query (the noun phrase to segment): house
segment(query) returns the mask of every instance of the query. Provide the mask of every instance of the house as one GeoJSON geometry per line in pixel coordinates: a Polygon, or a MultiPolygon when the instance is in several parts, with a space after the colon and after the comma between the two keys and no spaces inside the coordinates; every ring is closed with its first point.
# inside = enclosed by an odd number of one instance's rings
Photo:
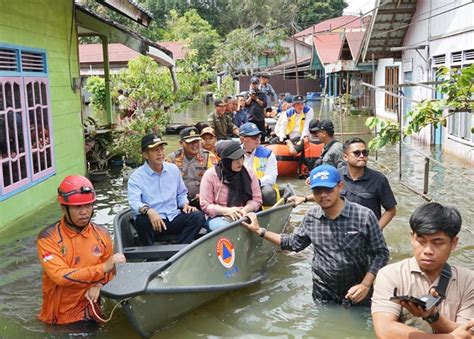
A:
{"type": "MultiPolygon", "coordinates": [[[[79,44],[79,52],[80,70],[81,78],[86,78],[93,75],[100,76],[104,76],[104,70],[103,66],[104,60],[103,55],[102,44],[79,44]]],[[[110,74],[115,74],[127,66],[129,61],[136,58],[142,54],[122,44],[118,43],[110,43],[108,46],[108,53],[110,74]]],[[[171,52],[175,61],[184,60],[189,52],[184,42],[162,41],[157,43],[164,48],[171,52]]],[[[151,54],[149,56],[153,58],[159,63],[161,62],[151,54]]]]}
{"type": "MultiPolygon", "coordinates": [[[[403,42],[402,49],[402,65],[401,69],[403,73],[402,84],[409,81],[424,82],[436,81],[436,71],[441,65],[452,69],[465,67],[474,63],[474,2],[466,0],[446,3],[430,0],[417,2],[416,10],[403,42]],[[430,17],[424,13],[431,13],[430,17]]],[[[472,112],[462,112],[449,116],[446,127],[439,126],[437,129],[432,126],[423,129],[417,138],[427,144],[440,145],[444,151],[455,155],[471,164],[474,164],[474,134],[470,131],[474,124],[472,112]]],[[[425,87],[404,87],[404,96],[417,100],[440,98],[439,93],[425,87]]],[[[405,103],[404,115],[411,109],[410,103],[405,103]]]]}
{"type": "MultiPolygon", "coordinates": [[[[67,174],[85,174],[84,138],[81,111],[81,95],[79,87],[78,35],[99,35],[104,43],[106,76],[108,76],[107,44],[112,38],[141,53],[152,53],[173,72],[174,62],[171,52],[154,43],[142,38],[110,20],[102,18],[72,1],[57,1],[39,0],[11,1],[1,0],[0,6],[0,115],[0,229],[25,216],[34,212],[55,200],[58,185],[67,174]]],[[[130,2],[117,0],[107,0],[108,5],[120,13],[145,24],[149,16],[130,2]]],[[[108,108],[110,111],[110,96],[108,92],[108,108]]]]}
{"type": "MultiPolygon", "coordinates": [[[[371,76],[365,68],[362,69],[358,67],[358,62],[360,54],[362,41],[366,31],[369,17],[360,17],[348,15],[326,20],[309,27],[293,36],[296,38],[311,44],[314,49],[313,61],[318,60],[323,66],[321,74],[322,78],[323,92],[327,97],[333,98],[352,91],[350,85],[353,79],[359,78],[369,82],[371,76]]],[[[368,106],[370,102],[368,92],[359,100],[359,106],[368,106]]]]}
{"type": "MultiPolygon", "coordinates": [[[[378,1],[376,6],[380,6],[371,19],[368,32],[362,44],[361,64],[371,65],[372,61],[375,66],[375,85],[381,89],[376,91],[375,102],[376,115],[385,119],[395,121],[401,119],[406,125],[406,115],[412,108],[412,104],[422,100],[439,98],[440,94],[426,84],[433,86],[432,82],[436,81],[436,70],[441,66],[452,68],[459,68],[474,63],[474,4],[469,0],[441,3],[435,0],[419,1],[411,0],[397,1],[393,0],[380,7],[382,1],[378,1]],[[399,94],[410,100],[405,100],[389,95],[389,93],[399,94]],[[420,86],[413,83],[425,83],[420,86]]],[[[446,127],[427,127],[414,137],[427,144],[438,145],[445,151],[461,157],[470,163],[474,163],[474,137],[471,131],[473,125],[471,112],[455,113],[450,117],[446,127]]]]}

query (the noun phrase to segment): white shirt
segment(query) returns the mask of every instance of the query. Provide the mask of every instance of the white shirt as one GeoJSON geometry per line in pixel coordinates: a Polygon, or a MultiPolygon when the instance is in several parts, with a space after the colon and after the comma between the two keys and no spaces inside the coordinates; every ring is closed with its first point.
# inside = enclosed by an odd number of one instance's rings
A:
{"type": "MultiPolygon", "coordinates": [[[[264,173],[266,174],[258,180],[260,180],[260,186],[269,185],[274,185],[278,176],[277,161],[273,151],[267,160],[264,173]]],[[[244,158],[244,163],[247,168],[253,170],[253,162],[255,155],[255,149],[251,154],[245,153],[244,158]]]]}
{"type": "MultiPolygon", "coordinates": [[[[302,133],[300,135],[300,122],[304,115],[302,112],[300,113],[295,112],[295,125],[293,131],[289,135],[290,139],[298,138],[302,138],[307,135],[309,136],[309,125],[310,121],[314,118],[314,112],[312,108],[309,108],[309,111],[306,113],[304,125],[302,133]]],[[[286,129],[288,125],[288,119],[286,112],[282,112],[275,128],[275,132],[278,137],[285,140],[286,134],[286,129]]]]}

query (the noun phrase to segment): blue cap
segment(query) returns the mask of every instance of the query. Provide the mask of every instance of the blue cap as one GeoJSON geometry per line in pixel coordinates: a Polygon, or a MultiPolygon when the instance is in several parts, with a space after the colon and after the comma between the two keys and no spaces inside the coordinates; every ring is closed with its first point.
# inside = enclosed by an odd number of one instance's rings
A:
{"type": "Polygon", "coordinates": [[[287,94],[283,100],[288,103],[293,103],[293,96],[290,94],[288,94],[288,96],[287,94]]]}
{"type": "Polygon", "coordinates": [[[258,135],[262,133],[258,128],[257,125],[251,122],[249,122],[240,126],[239,131],[240,135],[243,136],[253,136],[258,135]]]}
{"type": "Polygon", "coordinates": [[[320,165],[312,170],[310,174],[310,188],[313,189],[317,187],[324,187],[333,188],[341,181],[341,177],[337,169],[330,165],[320,165]]]}

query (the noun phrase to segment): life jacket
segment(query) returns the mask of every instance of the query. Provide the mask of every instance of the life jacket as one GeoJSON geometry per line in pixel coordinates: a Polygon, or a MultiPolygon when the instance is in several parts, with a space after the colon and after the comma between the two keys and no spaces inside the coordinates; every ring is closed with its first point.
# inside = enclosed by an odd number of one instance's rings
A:
{"type": "Polygon", "coordinates": [[[300,159],[302,160],[300,164],[300,174],[307,176],[312,169],[313,169],[316,162],[321,156],[324,147],[324,143],[316,143],[312,142],[307,138],[303,139],[304,144],[304,148],[301,154],[300,159]]]}
{"type": "Polygon", "coordinates": [[[268,159],[272,153],[272,151],[262,146],[258,146],[255,151],[254,157],[253,160],[253,169],[258,179],[262,178],[265,174],[265,170],[268,159]]]}
{"type": "MultiPolygon", "coordinates": [[[[293,108],[291,108],[286,111],[286,114],[288,119],[288,123],[285,131],[286,135],[290,135],[293,130],[294,130],[296,122],[296,110],[293,108]]],[[[310,107],[306,106],[304,106],[302,111],[303,115],[299,123],[300,124],[299,129],[300,136],[302,134],[304,126],[306,113],[308,113],[310,109],[310,107]]]]}
{"type": "MultiPolygon", "coordinates": [[[[253,170],[255,174],[258,179],[262,178],[265,174],[266,165],[268,161],[268,159],[271,155],[273,151],[262,146],[258,146],[255,151],[253,161],[253,170]]],[[[276,183],[272,186],[276,193],[277,201],[280,199],[280,194],[278,185],[276,183]]],[[[270,208],[272,206],[262,206],[263,210],[270,208]]]]}

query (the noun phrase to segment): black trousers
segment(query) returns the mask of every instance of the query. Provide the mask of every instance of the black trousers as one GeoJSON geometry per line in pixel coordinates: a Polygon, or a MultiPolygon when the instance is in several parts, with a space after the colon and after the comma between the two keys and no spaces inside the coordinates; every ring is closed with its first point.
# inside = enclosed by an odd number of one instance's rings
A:
{"type": "Polygon", "coordinates": [[[261,134],[261,142],[263,143],[265,140],[266,133],[265,128],[265,120],[249,120],[249,122],[251,122],[255,124],[262,133],[261,134]]]}
{"type": "Polygon", "coordinates": [[[176,235],[177,237],[176,242],[182,244],[190,243],[194,240],[205,223],[205,217],[203,213],[199,211],[196,211],[188,214],[182,213],[177,216],[171,221],[167,219],[163,219],[166,225],[167,229],[160,232],[155,231],[147,215],[139,215],[136,219],[135,225],[140,241],[143,246],[153,246],[155,241],[163,240],[171,235],[176,235]]]}

